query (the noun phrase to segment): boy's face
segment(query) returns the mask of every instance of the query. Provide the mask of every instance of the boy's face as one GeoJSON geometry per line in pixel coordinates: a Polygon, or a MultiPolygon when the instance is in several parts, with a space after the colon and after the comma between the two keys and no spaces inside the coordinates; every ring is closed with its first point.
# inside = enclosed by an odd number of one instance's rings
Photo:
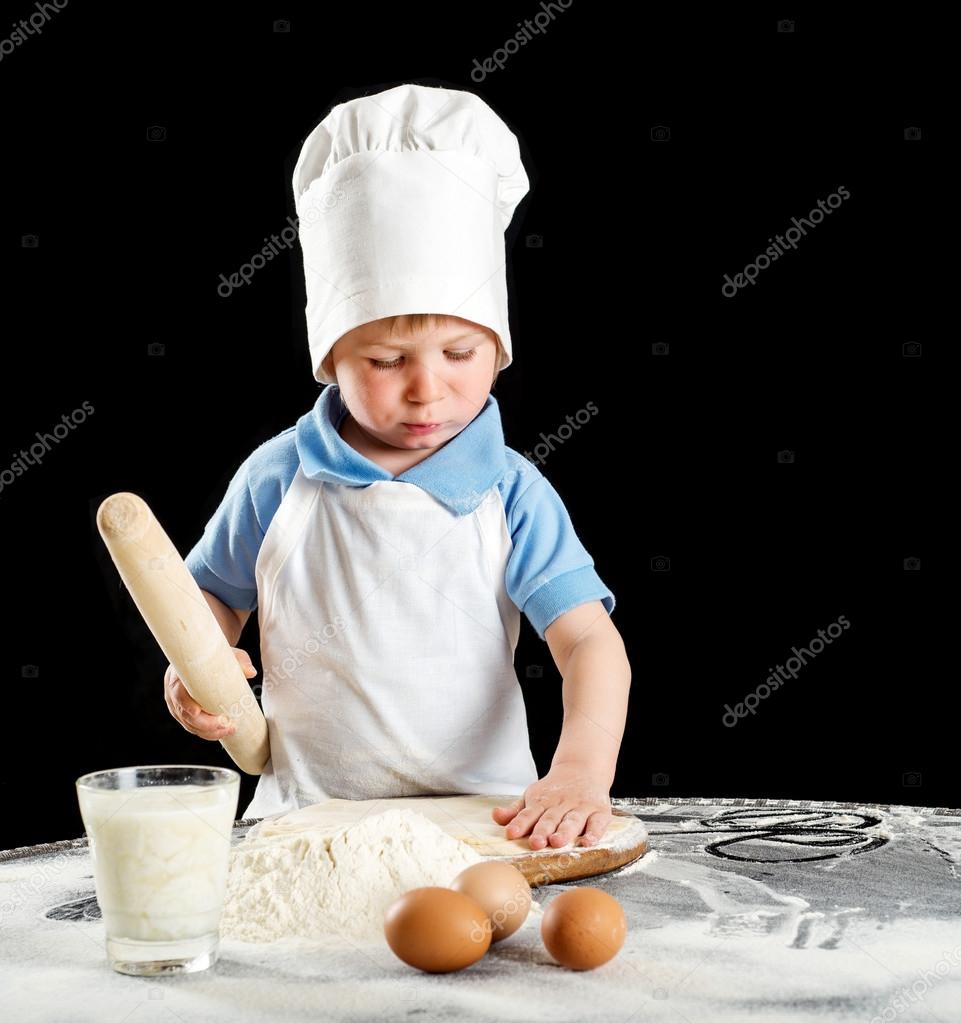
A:
{"type": "Polygon", "coordinates": [[[466,427],[482,409],[493,384],[498,353],[497,337],[487,328],[456,316],[439,320],[435,330],[412,334],[407,316],[399,316],[390,334],[388,321],[378,320],[359,326],[339,338],[324,363],[335,377],[346,405],[358,426],[375,442],[402,450],[421,450],[440,447],[466,427]],[[432,430],[412,429],[414,424],[436,424],[432,430]]]}

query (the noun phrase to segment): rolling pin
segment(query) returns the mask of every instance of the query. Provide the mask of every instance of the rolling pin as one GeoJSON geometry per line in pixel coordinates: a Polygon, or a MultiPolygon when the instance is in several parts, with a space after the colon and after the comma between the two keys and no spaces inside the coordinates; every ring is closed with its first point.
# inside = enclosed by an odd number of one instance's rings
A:
{"type": "Polygon", "coordinates": [[[240,665],[203,594],[173,544],[145,501],[134,493],[120,492],[107,497],[97,511],[97,527],[126,587],[162,651],[174,667],[192,698],[208,713],[227,716],[237,727],[236,733],[219,740],[240,769],[253,776],[262,773],[270,754],[267,723],[240,665]]]}

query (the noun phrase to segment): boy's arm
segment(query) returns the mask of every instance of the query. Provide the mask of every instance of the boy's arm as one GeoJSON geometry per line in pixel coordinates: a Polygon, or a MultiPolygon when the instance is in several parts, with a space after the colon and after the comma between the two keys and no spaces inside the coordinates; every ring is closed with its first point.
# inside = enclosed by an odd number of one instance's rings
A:
{"type": "Polygon", "coordinates": [[[561,736],[549,771],[512,803],[492,809],[493,820],[506,827],[506,838],[515,840],[530,831],[529,845],[532,849],[557,848],[576,841],[583,831],[582,845],[594,845],[602,838],[611,820],[610,791],[626,720],[631,673],[623,641],[601,601],[589,601],[559,615],[543,633],[563,680],[564,719],[561,736]]]}
{"type": "Polygon", "coordinates": [[[211,609],[231,647],[236,647],[245,624],[251,612],[246,610],[232,608],[225,604],[218,598],[208,591],[201,589],[203,595],[211,609]]]}
{"type": "Polygon", "coordinates": [[[563,681],[564,719],[560,738],[552,762],[552,769],[559,764],[574,764],[609,789],[613,781],[626,720],[631,671],[623,641],[601,601],[592,601],[574,608],[558,617],[545,631],[545,638],[563,681]]]}

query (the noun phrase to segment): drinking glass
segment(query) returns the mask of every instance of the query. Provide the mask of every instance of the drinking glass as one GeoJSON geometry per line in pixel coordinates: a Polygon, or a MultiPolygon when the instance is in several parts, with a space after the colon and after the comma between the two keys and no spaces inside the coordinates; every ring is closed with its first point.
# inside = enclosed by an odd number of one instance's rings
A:
{"type": "Polygon", "coordinates": [[[142,976],[200,971],[214,965],[219,955],[219,932],[229,863],[232,829],[237,810],[240,776],[233,769],[193,765],[157,765],[119,768],[88,773],[76,780],[79,805],[93,862],[96,893],[105,927],[107,958],[114,971],[142,976]]]}

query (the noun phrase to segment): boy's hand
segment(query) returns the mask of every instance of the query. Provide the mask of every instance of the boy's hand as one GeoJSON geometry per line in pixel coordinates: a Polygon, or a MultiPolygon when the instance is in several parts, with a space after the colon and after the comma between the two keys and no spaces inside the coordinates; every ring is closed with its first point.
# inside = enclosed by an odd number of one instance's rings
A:
{"type": "MultiPolygon", "coordinates": [[[[213,715],[207,712],[191,697],[172,664],[169,664],[164,677],[164,695],[170,714],[188,731],[202,738],[210,740],[220,740],[236,732],[236,727],[224,716],[213,715]]],[[[249,678],[257,673],[248,654],[240,648],[231,647],[245,674],[249,678]]]]}
{"type": "Polygon", "coordinates": [[[558,848],[573,842],[584,833],[580,840],[580,845],[594,845],[600,840],[612,819],[609,788],[602,780],[592,776],[582,768],[572,764],[561,764],[554,767],[541,779],[527,787],[523,796],[504,807],[495,807],[491,813],[497,824],[508,825],[505,836],[509,839],[519,838],[533,828],[529,843],[531,849],[558,848]]]}

